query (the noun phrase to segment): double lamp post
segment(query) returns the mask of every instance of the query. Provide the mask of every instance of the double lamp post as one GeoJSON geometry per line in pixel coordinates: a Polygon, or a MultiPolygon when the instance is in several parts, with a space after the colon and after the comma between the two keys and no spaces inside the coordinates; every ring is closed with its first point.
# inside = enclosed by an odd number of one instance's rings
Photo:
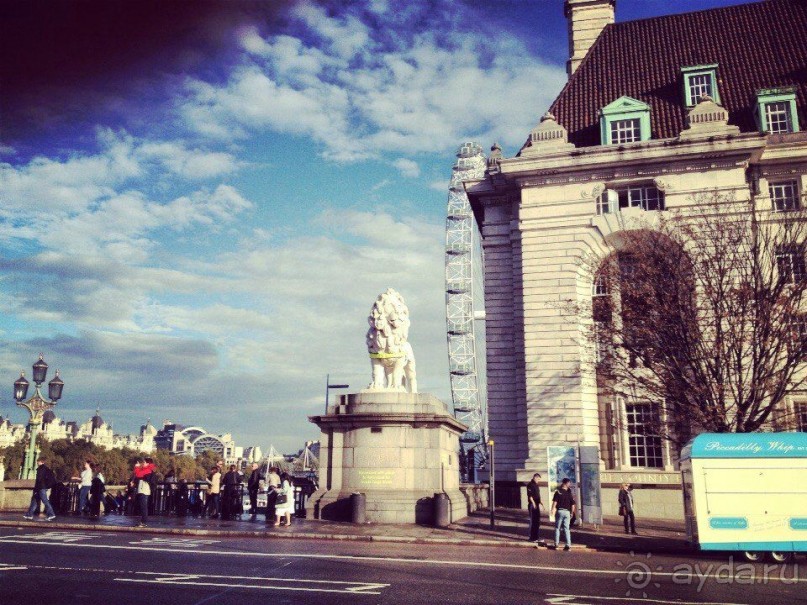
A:
{"type": "Polygon", "coordinates": [[[34,479],[36,474],[36,464],[38,453],[36,441],[43,419],[44,412],[53,409],[62,395],[64,383],[59,376],[58,369],[55,376],[48,384],[48,395],[50,400],[43,398],[40,389],[46,378],[48,366],[40,353],[38,361],[32,365],[35,391],[31,398],[25,400],[30,383],[24,376],[24,372],[21,372],[20,378],[14,382],[14,396],[18,406],[26,408],[30,415],[29,424],[29,442],[26,449],[24,462],[20,472],[20,479],[34,479]]]}

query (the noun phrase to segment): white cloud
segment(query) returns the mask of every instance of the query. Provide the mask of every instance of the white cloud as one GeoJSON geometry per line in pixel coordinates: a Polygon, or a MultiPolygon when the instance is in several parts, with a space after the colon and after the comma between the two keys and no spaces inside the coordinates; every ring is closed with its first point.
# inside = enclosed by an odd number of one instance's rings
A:
{"type": "Polygon", "coordinates": [[[566,79],[563,69],[529,56],[521,44],[503,33],[461,30],[462,22],[450,19],[451,4],[437,5],[431,9],[447,13],[415,17],[444,20],[442,31],[407,36],[403,30],[390,35],[396,23],[388,23],[383,32],[361,23],[351,11],[329,17],[322,8],[303,3],[294,13],[307,35],[283,34],[262,39],[254,28],[241,35],[248,56],[262,60],[260,65],[247,58],[222,86],[191,79],[179,111],[191,129],[210,136],[243,136],[257,128],[310,137],[325,148],[322,154],[336,161],[353,161],[395,153],[444,152],[469,137],[519,146],[566,79]]]}
{"type": "Polygon", "coordinates": [[[420,174],[420,167],[415,161],[404,158],[399,158],[393,162],[393,166],[395,166],[403,176],[410,178],[417,178],[420,174]]]}

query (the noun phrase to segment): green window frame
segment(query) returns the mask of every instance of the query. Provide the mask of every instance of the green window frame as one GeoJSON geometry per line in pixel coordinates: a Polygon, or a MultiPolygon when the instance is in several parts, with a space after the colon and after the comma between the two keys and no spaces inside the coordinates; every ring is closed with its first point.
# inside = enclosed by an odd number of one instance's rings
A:
{"type": "Polygon", "coordinates": [[[796,103],[796,89],[793,87],[781,88],[761,89],[757,91],[757,106],[755,114],[756,121],[761,133],[779,134],[790,132],[799,132],[800,128],[796,103]]]}
{"type": "Polygon", "coordinates": [[[650,107],[646,103],[624,95],[600,110],[601,145],[615,145],[648,140],[651,138],[650,107]]]}
{"type": "Polygon", "coordinates": [[[701,94],[705,92],[712,98],[715,103],[721,104],[717,76],[717,68],[718,64],[711,64],[683,67],[681,71],[683,75],[684,100],[687,107],[694,107],[699,101],[701,94]]]}

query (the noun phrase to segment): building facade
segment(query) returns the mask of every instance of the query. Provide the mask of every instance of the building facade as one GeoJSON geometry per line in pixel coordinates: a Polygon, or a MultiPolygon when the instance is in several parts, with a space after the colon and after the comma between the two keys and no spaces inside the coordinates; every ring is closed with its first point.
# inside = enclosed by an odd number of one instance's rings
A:
{"type": "MultiPolygon", "coordinates": [[[[50,441],[65,439],[72,441],[79,440],[85,440],[105,449],[129,448],[139,452],[150,453],[155,449],[154,437],[157,431],[149,422],[142,426],[138,435],[131,434],[125,435],[114,433],[112,426],[106,423],[100,416],[98,412],[86,422],[80,424],[73,421],[65,421],[57,417],[53,411],[48,411],[43,414],[40,434],[43,439],[50,441]]],[[[0,448],[12,445],[27,438],[27,424],[13,424],[8,420],[0,420],[0,448]]]]}
{"type": "MultiPolygon", "coordinates": [[[[779,212],[801,206],[807,182],[807,78],[807,2],[778,0],[614,24],[614,0],[566,0],[564,6],[569,25],[569,81],[515,157],[505,159],[497,145],[492,148],[485,179],[465,183],[481,231],[484,251],[489,418],[489,431],[496,444],[496,476],[503,494],[515,489],[547,465],[547,446],[559,444],[597,445],[601,451],[604,514],[616,514],[616,488],[625,480],[639,486],[636,497],[646,516],[683,517],[676,458],[667,441],[646,436],[642,428],[653,411],[653,403],[604,396],[598,385],[596,368],[581,346],[579,324],[556,303],[598,295],[596,283],[580,269],[583,258],[592,254],[607,257],[630,217],[653,221],[652,215],[672,210],[698,213],[697,196],[717,192],[779,212]]],[[[807,429],[807,404],[796,396],[787,402],[782,429],[807,429]]]]}

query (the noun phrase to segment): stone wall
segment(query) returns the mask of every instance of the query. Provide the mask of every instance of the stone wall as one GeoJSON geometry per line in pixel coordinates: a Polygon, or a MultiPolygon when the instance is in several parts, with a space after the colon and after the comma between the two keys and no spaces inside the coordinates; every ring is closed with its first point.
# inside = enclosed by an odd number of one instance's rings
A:
{"type": "Polygon", "coordinates": [[[13,480],[0,482],[0,511],[25,511],[29,508],[34,482],[31,480],[13,480]]]}

